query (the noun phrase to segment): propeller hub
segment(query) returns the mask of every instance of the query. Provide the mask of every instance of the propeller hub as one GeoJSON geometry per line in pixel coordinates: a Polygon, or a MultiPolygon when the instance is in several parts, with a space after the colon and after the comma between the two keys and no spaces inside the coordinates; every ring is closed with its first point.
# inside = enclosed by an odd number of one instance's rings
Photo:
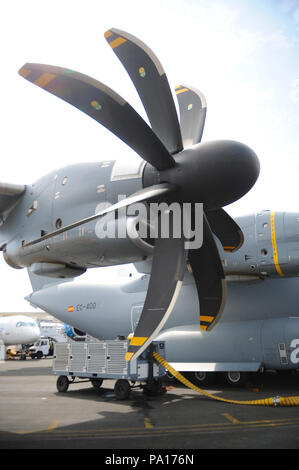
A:
{"type": "Polygon", "coordinates": [[[175,167],[160,172],[150,165],[146,165],[144,173],[144,186],[165,182],[173,184],[178,187],[176,191],[167,196],[167,201],[188,202],[202,202],[206,210],[214,210],[230,204],[243,196],[250,190],[257,180],[260,169],[259,161],[255,153],[247,146],[239,142],[226,140],[220,140],[198,144],[175,155],[175,167]]]}

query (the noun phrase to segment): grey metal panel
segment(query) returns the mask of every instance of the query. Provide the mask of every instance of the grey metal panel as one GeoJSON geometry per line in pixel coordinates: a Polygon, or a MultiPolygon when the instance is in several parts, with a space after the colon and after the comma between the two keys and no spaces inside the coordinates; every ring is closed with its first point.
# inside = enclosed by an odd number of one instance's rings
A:
{"type": "Polygon", "coordinates": [[[111,181],[115,181],[139,178],[143,177],[142,176],[143,170],[146,162],[139,157],[134,155],[133,158],[122,160],[124,159],[119,159],[115,161],[111,173],[111,181]]]}
{"type": "Polygon", "coordinates": [[[0,195],[7,196],[20,196],[25,191],[25,187],[24,185],[12,184],[0,182],[0,195]]]}
{"type": "Polygon", "coordinates": [[[128,370],[128,363],[125,359],[125,354],[127,351],[128,345],[128,341],[107,341],[107,374],[118,374],[120,375],[127,374],[128,370]]]}
{"type": "Polygon", "coordinates": [[[93,373],[104,373],[106,370],[106,344],[103,342],[97,342],[93,343],[87,343],[87,364],[86,371],[93,373]]]}
{"type": "Polygon", "coordinates": [[[58,371],[68,371],[68,367],[69,347],[69,343],[56,343],[55,346],[55,354],[53,362],[53,370],[58,371]]]}
{"type": "Polygon", "coordinates": [[[262,321],[249,321],[237,322],[219,322],[211,332],[201,331],[198,324],[182,326],[165,330],[157,336],[156,341],[165,341],[167,346],[166,353],[166,360],[170,363],[175,363],[179,362],[188,363],[196,362],[205,363],[250,363],[254,364],[263,362],[261,342],[261,333],[262,321]]]}
{"type": "Polygon", "coordinates": [[[292,343],[294,339],[299,338],[299,317],[292,318],[282,318],[270,319],[263,324],[262,336],[264,356],[264,362],[266,367],[276,369],[287,369],[295,367],[291,356],[293,349],[292,343]]]}
{"type": "Polygon", "coordinates": [[[86,372],[87,347],[86,343],[82,342],[79,342],[75,343],[71,343],[70,355],[69,360],[69,370],[73,372],[86,372]]]}

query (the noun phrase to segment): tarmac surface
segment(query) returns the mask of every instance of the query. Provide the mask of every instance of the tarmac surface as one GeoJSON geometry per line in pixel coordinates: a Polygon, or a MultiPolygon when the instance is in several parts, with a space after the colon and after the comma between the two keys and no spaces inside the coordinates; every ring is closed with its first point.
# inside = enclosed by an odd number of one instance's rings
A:
{"type": "MultiPolygon", "coordinates": [[[[116,400],[113,389],[115,381],[105,380],[100,390],[96,391],[89,382],[71,384],[67,393],[58,393],[56,386],[57,377],[52,372],[52,359],[48,358],[40,360],[11,360],[0,363],[0,449],[102,449],[108,459],[115,453],[115,449],[126,450],[126,455],[130,455],[130,449],[173,449],[172,455],[184,449],[182,461],[202,449],[299,449],[299,407],[275,407],[240,405],[218,402],[205,397],[175,381],[166,383],[167,393],[156,397],[147,397],[140,389],[133,389],[129,398],[123,401],[116,400]]],[[[221,383],[217,386],[207,389],[216,396],[237,400],[254,400],[277,396],[299,396],[299,374],[281,375],[274,373],[266,373],[246,384],[245,388],[234,389],[221,383]]]]}

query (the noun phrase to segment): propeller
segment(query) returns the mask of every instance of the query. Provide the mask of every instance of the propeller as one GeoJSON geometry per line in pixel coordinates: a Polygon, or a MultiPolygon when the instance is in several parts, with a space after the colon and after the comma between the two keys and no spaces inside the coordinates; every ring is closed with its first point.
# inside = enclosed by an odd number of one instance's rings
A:
{"type": "Polygon", "coordinates": [[[24,78],[76,107],[103,125],[139,154],[146,162],[143,175],[143,189],[101,212],[71,224],[25,244],[24,248],[101,217],[108,213],[136,202],[145,201],[191,203],[194,217],[195,203],[202,202],[204,207],[203,228],[203,245],[197,249],[186,249],[184,236],[177,237],[171,231],[168,238],[163,238],[161,234],[155,239],[151,276],[143,310],[126,355],[127,360],[136,359],[147,347],[163,326],[175,305],[187,263],[194,274],[200,305],[200,322],[202,330],[211,330],[220,318],[225,302],[225,276],[213,233],[218,237],[223,246],[231,251],[241,246],[244,237],[240,229],[222,207],[237,200],[247,193],[255,183],[259,173],[259,161],[254,152],[244,144],[235,141],[223,140],[201,143],[206,113],[206,102],[202,93],[193,88],[183,85],[176,88],[180,114],[179,122],[171,90],[163,67],[153,52],[142,41],[127,33],[113,28],[105,33],[105,38],[125,68],[134,84],[148,116],[151,128],[123,98],[101,82],[72,70],[40,64],[26,64],[18,71],[24,78]]]}

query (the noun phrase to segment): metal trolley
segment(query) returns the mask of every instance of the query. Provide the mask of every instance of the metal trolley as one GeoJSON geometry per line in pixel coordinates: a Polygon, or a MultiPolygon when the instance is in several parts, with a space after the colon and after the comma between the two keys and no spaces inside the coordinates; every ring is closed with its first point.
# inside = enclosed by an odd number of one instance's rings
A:
{"type": "Polygon", "coordinates": [[[144,393],[154,395],[162,393],[163,389],[161,379],[165,374],[165,369],[153,360],[153,352],[155,351],[163,357],[165,357],[165,342],[152,342],[148,349],[134,361],[126,362],[125,355],[128,349],[129,340],[111,340],[109,341],[90,341],[79,342],[57,343],[55,345],[53,360],[53,373],[59,376],[56,384],[58,392],[63,393],[67,392],[70,384],[86,381],[90,381],[92,385],[95,389],[99,389],[105,379],[116,379],[114,390],[117,399],[123,400],[129,397],[130,392],[133,387],[137,387],[142,388],[144,393]]]}

